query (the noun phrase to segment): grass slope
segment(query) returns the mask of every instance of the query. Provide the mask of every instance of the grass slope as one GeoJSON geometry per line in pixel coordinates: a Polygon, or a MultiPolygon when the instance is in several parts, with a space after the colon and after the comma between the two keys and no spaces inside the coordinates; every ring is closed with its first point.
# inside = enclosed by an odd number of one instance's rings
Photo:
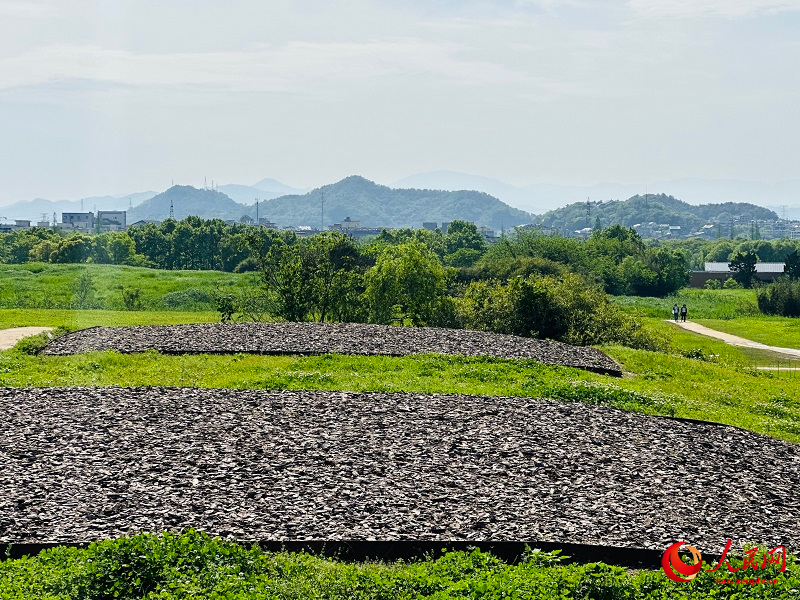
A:
{"type": "Polygon", "coordinates": [[[419,392],[542,397],[607,405],[643,413],[694,418],[737,426],[782,439],[800,442],[800,377],[793,373],[778,374],[683,357],[610,346],[606,351],[623,365],[629,376],[620,380],[565,367],[548,367],[532,361],[431,355],[411,357],[367,357],[332,355],[315,356],[201,355],[172,356],[149,352],[129,356],[107,351],[74,356],[31,356],[14,349],[0,354],[0,386],[184,386],[256,389],[280,389],[419,392]]]}
{"type": "MultiPolygon", "coordinates": [[[[451,598],[607,599],[789,598],[800,588],[800,566],[790,558],[785,572],[781,572],[778,565],[756,570],[737,571],[736,576],[778,581],[772,585],[718,585],[716,574],[702,570],[691,583],[673,583],[660,571],[631,571],[602,564],[564,564],[557,553],[530,552],[517,564],[508,564],[485,552],[452,552],[414,562],[348,564],[302,553],[267,553],[189,531],[182,534],[141,535],[96,543],[85,549],[57,548],[42,552],[38,557],[0,562],[0,600],[51,600],[117,598],[121,600],[205,598],[250,600],[323,598],[328,599],[447,599],[451,598]]],[[[729,560],[736,569],[742,566],[741,560],[729,560]]]]}
{"type": "Polygon", "coordinates": [[[121,310],[125,308],[122,297],[122,288],[138,288],[143,309],[156,310],[213,310],[210,294],[216,290],[227,292],[239,291],[257,283],[257,275],[253,273],[239,274],[210,271],[170,271],[128,266],[89,264],[58,264],[31,263],[22,265],[0,265],[0,308],[76,309],[75,287],[83,272],[89,273],[93,282],[94,290],[85,307],[112,310],[121,310]]]}

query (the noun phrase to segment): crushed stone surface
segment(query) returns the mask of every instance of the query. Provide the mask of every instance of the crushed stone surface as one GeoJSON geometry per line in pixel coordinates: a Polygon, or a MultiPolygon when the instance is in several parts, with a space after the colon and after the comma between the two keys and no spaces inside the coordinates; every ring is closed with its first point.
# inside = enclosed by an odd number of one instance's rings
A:
{"type": "Polygon", "coordinates": [[[0,542],[26,543],[90,541],[143,530],[156,531],[194,527],[218,535],[255,540],[535,540],[661,549],[678,540],[720,553],[729,537],[738,549],[748,540],[800,549],[800,446],[732,427],[642,415],[604,407],[539,399],[425,394],[154,388],[0,388],[0,542]]]}
{"type": "Polygon", "coordinates": [[[67,334],[52,341],[41,353],[48,355],[63,355],[105,350],[112,350],[123,353],[142,352],[151,349],[172,354],[203,353],[316,354],[391,355],[396,356],[433,353],[438,354],[530,359],[546,364],[575,367],[621,377],[621,367],[604,353],[594,348],[578,347],[558,342],[486,332],[455,329],[402,327],[347,323],[343,324],[282,322],[278,323],[245,323],[118,327],[95,327],[67,334]]]}

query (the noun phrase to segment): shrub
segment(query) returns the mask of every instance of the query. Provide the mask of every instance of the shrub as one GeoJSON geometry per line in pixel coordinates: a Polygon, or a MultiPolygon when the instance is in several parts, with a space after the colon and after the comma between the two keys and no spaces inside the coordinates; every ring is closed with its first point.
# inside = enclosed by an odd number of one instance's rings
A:
{"type": "Polygon", "coordinates": [[[646,350],[662,350],[667,346],[665,342],[630,316],[626,315],[610,303],[605,293],[574,274],[566,274],[560,277],[517,277],[504,284],[495,282],[474,282],[468,286],[458,304],[459,317],[466,328],[558,340],[577,345],[616,343],[646,350]]]}
{"type": "Polygon", "coordinates": [[[126,310],[141,310],[140,288],[122,288],[122,297],[126,310]]]}
{"type": "Polygon", "coordinates": [[[741,289],[742,287],[736,280],[732,278],[728,278],[724,283],[722,287],[725,289],[741,289]]]}
{"type": "Polygon", "coordinates": [[[720,280],[716,279],[710,279],[706,281],[704,285],[705,289],[721,289],[722,287],[722,283],[720,280]]]}
{"type": "Polygon", "coordinates": [[[765,314],[786,316],[787,317],[800,317],[800,280],[791,281],[787,279],[782,279],[757,290],[757,302],[760,311],[765,314]]]}

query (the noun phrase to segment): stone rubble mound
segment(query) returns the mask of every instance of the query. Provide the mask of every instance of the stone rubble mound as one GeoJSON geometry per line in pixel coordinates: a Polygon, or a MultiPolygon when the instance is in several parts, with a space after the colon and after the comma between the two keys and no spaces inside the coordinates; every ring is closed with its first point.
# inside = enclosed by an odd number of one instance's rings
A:
{"type": "Polygon", "coordinates": [[[151,349],[170,354],[209,353],[308,354],[390,355],[395,356],[432,353],[454,355],[531,359],[546,364],[574,367],[621,377],[621,368],[608,356],[595,348],[579,347],[558,342],[471,330],[417,327],[403,327],[349,323],[339,324],[282,322],[272,323],[191,324],[187,325],[119,327],[96,327],[73,332],[53,340],[41,353],[48,355],[64,355],[107,350],[123,353],[142,352],[151,349]]]}
{"type": "Polygon", "coordinates": [[[247,540],[534,540],[662,549],[679,540],[719,554],[729,537],[739,551],[748,540],[800,549],[800,446],[735,428],[638,414],[600,406],[526,398],[447,395],[170,388],[0,388],[0,542],[27,543],[90,541],[143,530],[158,531],[194,527],[218,535],[247,540]]]}

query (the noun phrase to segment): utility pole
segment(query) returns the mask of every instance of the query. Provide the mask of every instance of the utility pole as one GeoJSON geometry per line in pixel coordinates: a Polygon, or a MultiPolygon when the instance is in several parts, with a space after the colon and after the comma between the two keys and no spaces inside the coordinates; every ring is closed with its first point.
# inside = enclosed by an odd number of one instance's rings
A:
{"type": "Polygon", "coordinates": [[[173,201],[171,198],[170,203],[170,212],[169,217],[170,219],[174,219],[174,210],[173,201]]]}
{"type": "Polygon", "coordinates": [[[258,226],[260,222],[259,221],[259,199],[257,198],[255,199],[256,209],[256,225],[258,226]]]}

